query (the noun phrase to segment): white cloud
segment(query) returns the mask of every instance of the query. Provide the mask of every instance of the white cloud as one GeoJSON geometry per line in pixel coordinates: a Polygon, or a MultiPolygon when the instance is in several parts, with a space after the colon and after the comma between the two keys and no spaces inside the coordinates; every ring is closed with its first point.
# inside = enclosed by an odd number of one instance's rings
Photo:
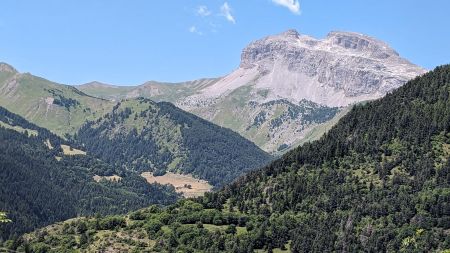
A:
{"type": "Polygon", "coordinates": [[[283,6],[289,9],[292,13],[296,14],[300,14],[300,4],[298,0],[273,0],[271,1],[278,5],[283,6]]]}
{"type": "Polygon", "coordinates": [[[194,33],[198,35],[202,35],[204,34],[200,31],[198,29],[196,26],[190,26],[192,27],[188,27],[190,28],[188,29],[190,33],[194,33]]]}
{"type": "Polygon", "coordinates": [[[196,11],[197,15],[204,17],[209,16],[213,13],[207,8],[209,7],[202,5],[200,6],[198,6],[196,11]]]}
{"type": "Polygon", "coordinates": [[[221,15],[225,17],[228,21],[234,24],[236,23],[235,19],[231,13],[232,11],[231,7],[229,6],[227,2],[225,2],[221,7],[221,15]]]}

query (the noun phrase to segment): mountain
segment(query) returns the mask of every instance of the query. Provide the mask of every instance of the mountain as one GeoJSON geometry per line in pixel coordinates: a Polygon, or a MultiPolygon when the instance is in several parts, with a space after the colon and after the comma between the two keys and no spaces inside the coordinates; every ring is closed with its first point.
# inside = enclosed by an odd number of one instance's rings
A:
{"type": "Polygon", "coordinates": [[[86,153],[81,151],[81,147],[71,142],[64,140],[45,129],[41,128],[10,112],[0,106],[0,210],[7,212],[13,223],[1,225],[0,234],[0,239],[6,239],[11,236],[16,235],[59,221],[83,215],[124,213],[153,204],[166,204],[173,203],[178,197],[173,187],[154,184],[149,184],[138,174],[110,166],[86,153]],[[106,177],[115,175],[118,181],[95,180],[95,177],[106,177]]]}
{"type": "Polygon", "coordinates": [[[319,140],[299,147],[258,171],[253,171],[219,191],[194,200],[182,200],[167,208],[152,206],[123,216],[86,218],[64,222],[34,232],[15,242],[7,242],[5,246],[14,245],[13,249],[52,249],[56,251],[144,251],[167,252],[376,252],[447,252],[450,248],[450,73],[450,65],[440,67],[422,76],[414,79],[381,99],[356,106],[319,140]]]}
{"type": "Polygon", "coordinates": [[[140,98],[123,100],[113,107],[112,112],[94,121],[90,121],[81,128],[77,135],[77,139],[86,147],[87,151],[99,157],[109,163],[127,170],[142,172],[152,172],[158,175],[170,172],[185,174],[191,174],[197,178],[203,179],[215,186],[220,186],[233,180],[247,171],[263,166],[271,160],[270,156],[255,145],[231,130],[217,126],[194,115],[187,113],[167,102],[156,103],[148,99],[140,98]]]}
{"type": "Polygon", "coordinates": [[[271,100],[284,98],[294,102],[298,102],[304,99],[329,106],[344,106],[363,100],[375,99],[400,86],[417,75],[424,73],[423,69],[412,64],[404,59],[385,43],[361,34],[348,32],[330,32],[325,39],[319,40],[306,35],[301,35],[293,29],[284,33],[253,42],[243,50],[240,65],[234,76],[239,78],[232,79],[225,83],[218,83],[203,92],[214,91],[214,94],[204,95],[210,97],[216,97],[235,89],[246,84],[239,81],[241,75],[255,81],[255,88],[269,91],[265,99],[271,100]]]}
{"type": "Polygon", "coordinates": [[[86,120],[93,120],[111,110],[115,103],[104,99],[95,98],[84,93],[71,86],[58,84],[39,77],[34,76],[28,73],[20,73],[11,66],[5,63],[0,63],[0,105],[14,113],[18,114],[37,125],[48,129],[61,136],[74,133],[83,125],[86,120]]]}
{"type": "MultiPolygon", "coordinates": [[[[265,151],[272,152],[285,151],[299,144],[313,132],[323,129],[322,125],[330,121],[334,116],[341,117],[340,111],[345,107],[362,101],[380,98],[390,91],[402,85],[407,81],[425,72],[425,70],[400,57],[398,53],[385,43],[369,36],[350,32],[331,32],[323,39],[316,39],[293,30],[252,42],[242,51],[240,67],[227,76],[205,82],[200,86],[193,86],[186,84],[174,84],[144,85],[135,87],[125,93],[116,93],[116,97],[124,97],[142,96],[175,103],[179,107],[217,124],[232,129],[255,143],[265,151]]],[[[79,88],[91,95],[102,96],[103,89],[89,90],[87,86],[79,88]]],[[[111,98],[111,89],[108,97],[111,98]]]]}

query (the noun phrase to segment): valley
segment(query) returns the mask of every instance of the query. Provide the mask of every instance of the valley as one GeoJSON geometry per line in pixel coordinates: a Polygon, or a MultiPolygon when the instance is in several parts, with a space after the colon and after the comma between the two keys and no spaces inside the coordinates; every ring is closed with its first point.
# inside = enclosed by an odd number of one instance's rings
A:
{"type": "Polygon", "coordinates": [[[0,42],[0,86],[0,252],[51,253],[154,253],[205,253],[414,252],[450,253],[450,64],[450,35],[446,33],[446,11],[450,3],[428,4],[375,1],[366,4],[356,0],[323,3],[295,0],[243,1],[72,1],[44,1],[22,3],[4,1],[0,14],[0,30],[5,39],[0,42]],[[365,33],[345,31],[356,28],[365,33]]]}
{"type": "Polygon", "coordinates": [[[125,170],[131,170],[139,173],[150,172],[161,174],[168,172],[183,174],[190,174],[200,179],[205,180],[215,187],[219,187],[233,180],[244,173],[262,166],[271,160],[270,156],[248,140],[228,129],[217,126],[194,115],[183,111],[168,102],[155,102],[148,99],[138,98],[136,99],[126,99],[116,104],[111,112],[94,121],[89,121],[77,132],[77,140],[86,147],[86,151],[108,163],[125,170]]]}

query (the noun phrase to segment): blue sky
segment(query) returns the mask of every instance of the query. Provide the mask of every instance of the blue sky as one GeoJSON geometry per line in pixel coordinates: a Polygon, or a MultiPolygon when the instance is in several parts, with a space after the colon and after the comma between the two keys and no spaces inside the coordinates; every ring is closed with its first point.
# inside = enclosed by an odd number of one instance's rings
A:
{"type": "Polygon", "coordinates": [[[450,63],[450,19],[448,15],[450,1],[444,0],[423,1],[415,0],[302,0],[297,4],[297,0],[173,0],[169,1],[149,0],[2,0],[0,14],[0,60],[11,64],[23,72],[29,72],[64,84],[79,84],[95,80],[119,85],[139,84],[149,80],[169,81],[173,82],[225,75],[238,66],[242,49],[253,40],[293,28],[301,32],[321,39],[331,30],[353,31],[370,35],[387,42],[403,56],[415,63],[429,69],[441,64],[450,63]]]}

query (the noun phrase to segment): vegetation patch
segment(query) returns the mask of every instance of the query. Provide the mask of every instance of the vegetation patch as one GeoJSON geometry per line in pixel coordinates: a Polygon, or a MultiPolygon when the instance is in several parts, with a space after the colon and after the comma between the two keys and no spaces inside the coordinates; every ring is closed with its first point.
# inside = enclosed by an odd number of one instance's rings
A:
{"type": "Polygon", "coordinates": [[[203,227],[209,231],[211,232],[215,232],[217,231],[222,232],[226,232],[235,233],[238,235],[242,235],[246,233],[247,233],[247,228],[245,227],[236,226],[222,225],[207,224],[203,224],[203,227]]]}

